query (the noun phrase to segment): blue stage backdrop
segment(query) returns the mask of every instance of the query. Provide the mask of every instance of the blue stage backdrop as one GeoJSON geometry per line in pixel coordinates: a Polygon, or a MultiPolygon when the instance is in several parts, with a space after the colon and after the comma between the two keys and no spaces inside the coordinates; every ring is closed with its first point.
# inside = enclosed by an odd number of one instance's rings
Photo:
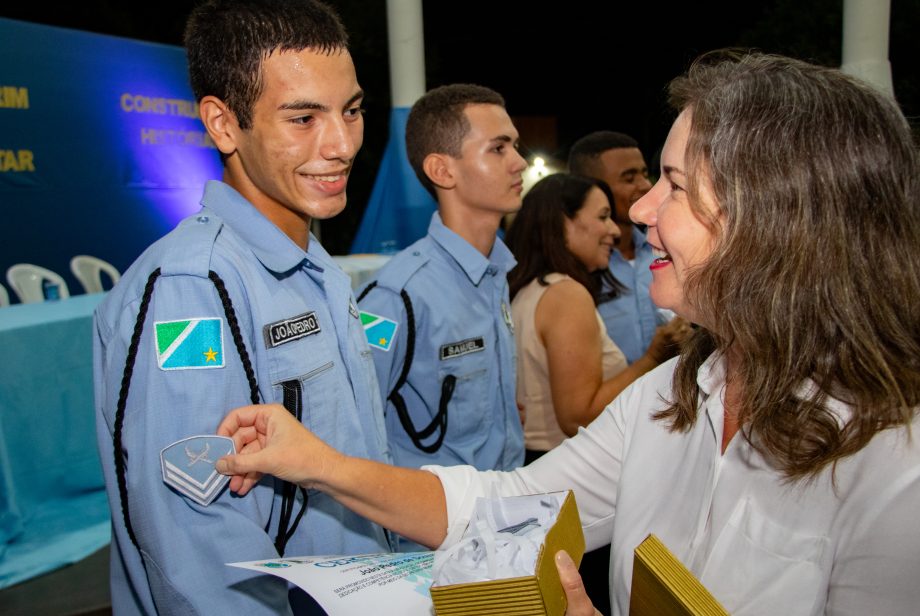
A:
{"type": "Polygon", "coordinates": [[[218,153],[197,116],[197,106],[188,83],[185,52],[182,48],[52,27],[0,18],[0,265],[4,280],[7,267],[18,262],[31,262],[63,274],[73,295],[83,291],[69,271],[69,259],[76,254],[90,254],[107,260],[123,272],[144,248],[170,230],[182,218],[198,209],[203,184],[209,179],[219,179],[222,171],[218,153]]]}
{"type": "Polygon", "coordinates": [[[438,205],[416,177],[408,161],[405,142],[405,132],[409,108],[394,108],[391,112],[388,143],[381,162],[371,196],[351,248],[351,253],[394,253],[409,245],[426,234],[431,216],[438,205]]]}

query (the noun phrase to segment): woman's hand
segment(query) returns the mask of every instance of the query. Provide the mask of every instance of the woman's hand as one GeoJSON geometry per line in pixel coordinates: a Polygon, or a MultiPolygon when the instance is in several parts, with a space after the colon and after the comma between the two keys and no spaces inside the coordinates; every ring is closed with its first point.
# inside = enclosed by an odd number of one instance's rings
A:
{"type": "Polygon", "coordinates": [[[585,590],[580,574],[572,559],[563,549],[556,553],[555,561],[562,585],[566,595],[567,603],[566,616],[601,616],[600,612],[595,609],[585,590]]]}
{"type": "Polygon", "coordinates": [[[305,487],[311,487],[341,455],[317,438],[279,404],[267,404],[242,407],[232,410],[223,420],[218,428],[218,435],[232,437],[239,453],[221,458],[216,463],[217,472],[232,476],[230,483],[231,490],[243,496],[259,481],[262,474],[270,474],[305,487]]]}
{"type": "Polygon", "coordinates": [[[692,324],[681,317],[674,317],[671,321],[657,328],[652,341],[645,355],[657,365],[673,357],[679,353],[681,343],[692,334],[692,324]]]}
{"type": "Polygon", "coordinates": [[[443,542],[448,528],[447,509],[443,488],[437,476],[427,471],[392,466],[364,458],[346,456],[320,440],[278,403],[243,407],[232,410],[218,426],[218,435],[233,437],[239,454],[218,458],[216,465],[217,472],[231,476],[230,489],[243,496],[258,482],[262,474],[269,474],[305,487],[318,489],[361,516],[423,545],[438,546],[443,542]]]}

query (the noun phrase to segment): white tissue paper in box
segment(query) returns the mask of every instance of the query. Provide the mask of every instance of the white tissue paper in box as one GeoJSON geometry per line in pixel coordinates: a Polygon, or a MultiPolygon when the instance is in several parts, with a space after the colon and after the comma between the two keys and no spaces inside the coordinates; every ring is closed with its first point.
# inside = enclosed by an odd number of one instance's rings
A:
{"type": "Polygon", "coordinates": [[[432,576],[435,585],[444,586],[455,584],[503,579],[534,575],[536,559],[548,531],[555,522],[565,496],[565,492],[512,497],[478,498],[469,525],[460,540],[449,548],[435,552],[432,576]]]}

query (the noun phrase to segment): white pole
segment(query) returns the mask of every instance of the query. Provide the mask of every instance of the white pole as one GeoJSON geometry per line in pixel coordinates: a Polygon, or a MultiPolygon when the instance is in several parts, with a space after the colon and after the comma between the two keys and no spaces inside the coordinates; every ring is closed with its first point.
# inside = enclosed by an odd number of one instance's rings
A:
{"type": "Polygon", "coordinates": [[[425,92],[425,74],[422,0],[387,0],[387,18],[392,106],[408,108],[425,92]]]}
{"type": "Polygon", "coordinates": [[[406,152],[405,131],[410,108],[426,92],[422,8],[422,0],[387,0],[387,23],[392,105],[390,116],[389,140],[381,161],[371,196],[351,248],[351,253],[390,253],[403,248],[425,235],[430,218],[437,205],[415,176],[409,164],[406,152]]]}
{"type": "Polygon", "coordinates": [[[865,81],[889,96],[894,97],[890,64],[888,57],[890,18],[890,0],[844,0],[843,15],[842,71],[865,81]]]}

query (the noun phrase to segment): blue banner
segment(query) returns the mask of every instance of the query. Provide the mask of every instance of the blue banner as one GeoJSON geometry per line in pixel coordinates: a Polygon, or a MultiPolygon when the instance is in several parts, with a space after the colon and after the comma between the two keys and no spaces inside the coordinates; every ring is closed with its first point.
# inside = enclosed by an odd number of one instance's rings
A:
{"type": "Polygon", "coordinates": [[[34,24],[0,18],[0,203],[0,275],[13,263],[28,262],[47,267],[66,277],[72,295],[84,292],[69,270],[69,259],[76,254],[90,254],[110,262],[122,272],[151,243],[169,231],[180,219],[197,210],[205,180],[221,178],[222,168],[217,151],[198,118],[197,105],[188,83],[186,57],[183,48],[34,24]]]}
{"type": "Polygon", "coordinates": [[[394,108],[391,113],[389,139],[380,166],[371,196],[351,248],[351,253],[395,253],[425,235],[432,214],[437,208],[436,202],[418,180],[408,162],[405,143],[405,131],[409,108],[394,108]]]}

